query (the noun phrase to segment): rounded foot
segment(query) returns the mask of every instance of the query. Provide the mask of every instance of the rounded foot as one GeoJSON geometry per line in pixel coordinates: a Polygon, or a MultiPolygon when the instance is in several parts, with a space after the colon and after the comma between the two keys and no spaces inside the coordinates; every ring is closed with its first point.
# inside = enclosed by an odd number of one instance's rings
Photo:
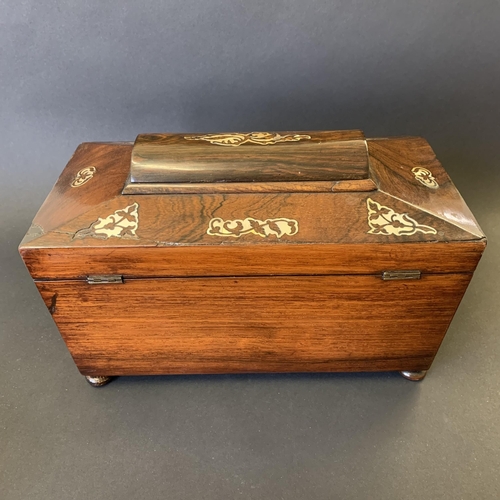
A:
{"type": "Polygon", "coordinates": [[[400,371],[400,374],[405,378],[411,381],[420,381],[424,379],[427,373],[427,370],[423,370],[421,371],[400,371]]]}
{"type": "Polygon", "coordinates": [[[94,387],[99,387],[103,386],[107,384],[113,380],[113,377],[109,376],[85,376],[85,378],[89,384],[93,386],[94,387]]]}

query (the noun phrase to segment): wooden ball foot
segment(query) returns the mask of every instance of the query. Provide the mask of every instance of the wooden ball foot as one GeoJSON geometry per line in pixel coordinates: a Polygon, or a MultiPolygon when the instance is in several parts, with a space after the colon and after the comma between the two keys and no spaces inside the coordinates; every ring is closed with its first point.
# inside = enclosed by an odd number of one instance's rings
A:
{"type": "Polygon", "coordinates": [[[400,374],[405,378],[411,381],[420,381],[424,379],[427,373],[427,370],[423,370],[421,371],[400,371],[400,374]]]}
{"type": "Polygon", "coordinates": [[[108,376],[85,376],[85,378],[89,384],[93,386],[94,387],[100,387],[106,385],[112,381],[114,377],[108,376]]]}

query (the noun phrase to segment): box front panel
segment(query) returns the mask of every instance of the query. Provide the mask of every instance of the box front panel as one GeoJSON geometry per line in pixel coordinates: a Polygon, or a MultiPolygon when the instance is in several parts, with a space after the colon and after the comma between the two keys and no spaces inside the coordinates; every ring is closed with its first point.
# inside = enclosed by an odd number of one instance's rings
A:
{"type": "Polygon", "coordinates": [[[37,285],[80,371],[86,375],[108,375],[265,372],[414,370],[428,369],[471,278],[471,274],[422,275],[421,280],[384,281],[378,276],[312,276],[131,279],[119,284],[92,285],[82,281],[38,281],[37,285]]]}

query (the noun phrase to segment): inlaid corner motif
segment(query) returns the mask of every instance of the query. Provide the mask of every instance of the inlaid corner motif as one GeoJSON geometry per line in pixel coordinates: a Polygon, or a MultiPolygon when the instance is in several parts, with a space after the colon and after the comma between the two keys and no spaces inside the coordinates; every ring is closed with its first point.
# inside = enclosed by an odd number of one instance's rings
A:
{"type": "Polygon", "coordinates": [[[96,172],[96,168],[94,166],[90,166],[82,169],[77,173],[75,177],[71,183],[71,187],[75,188],[83,185],[93,178],[93,177],[96,172]]]}
{"type": "Polygon", "coordinates": [[[400,214],[388,207],[382,205],[368,197],[367,201],[368,217],[368,223],[371,229],[367,232],[370,234],[390,235],[401,236],[410,236],[418,232],[426,234],[437,234],[437,230],[432,227],[420,224],[412,218],[406,213],[400,214]]]}
{"type": "Polygon", "coordinates": [[[427,187],[433,189],[438,189],[439,185],[436,180],[432,174],[428,169],[421,167],[415,167],[411,170],[417,180],[422,184],[427,187]]]}
{"type": "Polygon", "coordinates": [[[210,134],[195,136],[186,136],[183,138],[187,140],[206,141],[215,145],[236,147],[244,144],[251,143],[261,145],[272,145],[278,143],[291,142],[295,142],[303,140],[310,140],[312,136],[301,134],[295,134],[281,135],[277,133],[261,132],[253,132],[251,133],[232,133],[210,134]]]}
{"type": "Polygon", "coordinates": [[[238,238],[246,234],[254,234],[264,238],[272,236],[279,238],[285,235],[292,236],[298,233],[298,221],[291,219],[283,218],[267,219],[263,221],[252,218],[247,218],[243,220],[224,220],[221,218],[213,218],[210,222],[206,233],[213,236],[230,237],[238,238]]]}
{"type": "Polygon", "coordinates": [[[91,237],[101,239],[107,239],[111,237],[122,238],[137,238],[136,232],[138,227],[139,221],[138,211],[139,207],[138,203],[134,203],[125,208],[117,210],[113,213],[103,218],[99,218],[88,228],[81,229],[75,233],[73,239],[82,239],[87,237],[91,237]]]}

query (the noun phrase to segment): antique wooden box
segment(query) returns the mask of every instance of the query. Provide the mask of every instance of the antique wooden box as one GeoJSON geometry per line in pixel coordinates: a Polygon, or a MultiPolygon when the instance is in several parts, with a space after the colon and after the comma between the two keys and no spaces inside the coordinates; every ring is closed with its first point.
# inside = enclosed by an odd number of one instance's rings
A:
{"type": "Polygon", "coordinates": [[[422,379],[432,362],[485,247],[487,239],[425,139],[414,137],[366,139],[360,131],[140,135],[134,143],[85,143],[79,146],[34,220],[19,251],[78,368],[93,385],[101,385],[118,375],[264,372],[401,371],[408,379],[422,379]]]}

